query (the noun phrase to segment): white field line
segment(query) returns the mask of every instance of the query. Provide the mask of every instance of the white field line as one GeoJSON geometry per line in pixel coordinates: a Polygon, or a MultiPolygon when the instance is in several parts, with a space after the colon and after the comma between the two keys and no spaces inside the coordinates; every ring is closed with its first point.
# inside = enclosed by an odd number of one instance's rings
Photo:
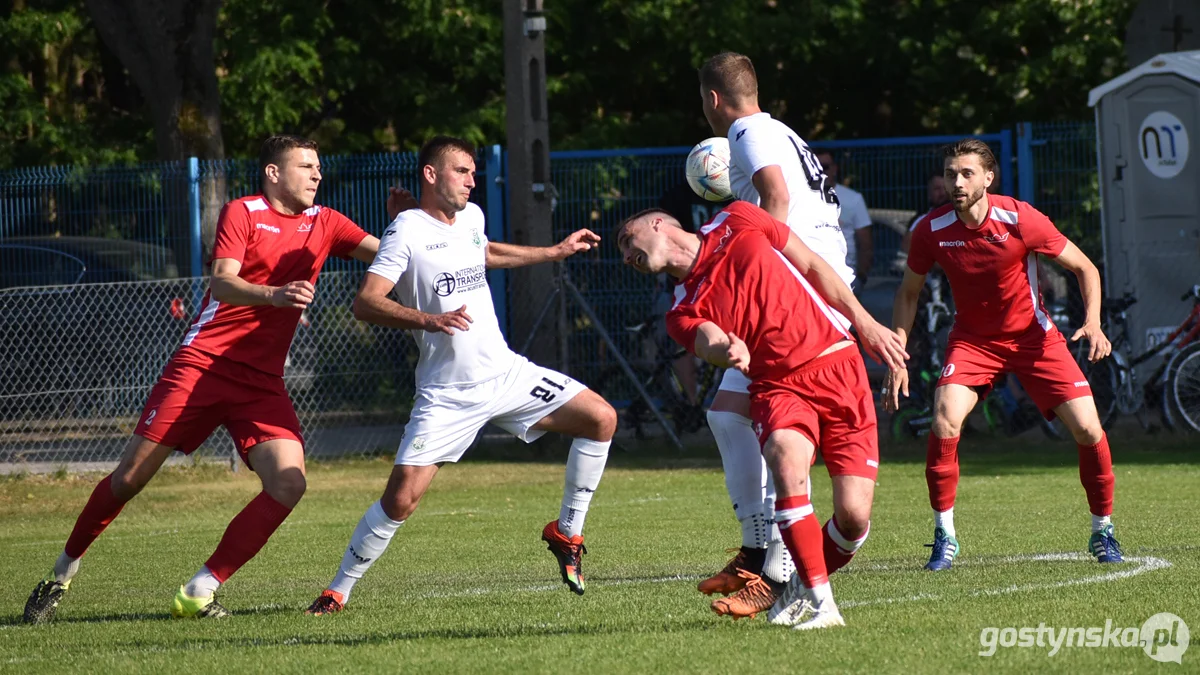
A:
{"type": "MultiPolygon", "coordinates": [[[[1136,566],[1070,580],[1048,583],[1013,585],[992,589],[984,589],[971,592],[971,596],[992,596],[1016,592],[1044,590],[1069,586],[1115,581],[1170,567],[1172,563],[1162,558],[1151,556],[1132,556],[1125,559],[1136,566]]],[[[956,565],[1055,561],[1091,561],[1091,557],[1081,553],[1052,553],[1008,556],[971,561],[962,560],[956,565]]],[[[561,590],[562,584],[545,584],[514,589],[505,589],[483,587],[447,593],[428,593],[418,597],[433,598],[465,597],[517,592],[547,592],[561,590]]],[[[915,595],[844,602],[838,604],[843,608],[849,608],[876,605],[902,604],[939,599],[943,596],[935,594],[919,594],[915,595]]],[[[617,579],[592,582],[594,586],[610,586],[667,583],[700,579],[703,575],[675,575],[640,579],[617,579]]],[[[11,658],[1,662],[10,665],[45,660],[45,656],[11,658]]],[[[138,653],[147,653],[177,651],[173,648],[161,647],[140,648],[138,653]]],[[[899,567],[883,564],[867,564],[858,569],[886,570],[899,567]]],[[[259,611],[279,609],[280,605],[270,604],[250,608],[259,611]]],[[[5,630],[15,625],[2,625],[0,630],[5,630]]]]}

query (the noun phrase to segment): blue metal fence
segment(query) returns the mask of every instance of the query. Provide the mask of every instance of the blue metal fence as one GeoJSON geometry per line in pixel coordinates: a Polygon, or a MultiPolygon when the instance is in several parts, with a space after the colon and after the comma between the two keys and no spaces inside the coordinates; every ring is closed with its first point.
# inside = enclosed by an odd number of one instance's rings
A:
{"type": "MultiPolygon", "coordinates": [[[[181,163],[153,162],[130,166],[104,167],[37,167],[0,172],[0,242],[55,249],[70,249],[71,256],[85,259],[92,271],[83,281],[121,281],[174,276],[187,272],[189,251],[187,167],[181,163]],[[119,240],[149,244],[141,247],[99,242],[94,240],[119,240]]],[[[14,269],[11,264],[1,271],[6,285],[18,285],[21,273],[39,274],[39,269],[14,269]]]]}
{"type": "MultiPolygon", "coordinates": [[[[97,237],[153,244],[122,255],[148,258],[141,271],[154,270],[161,276],[199,274],[202,234],[210,237],[220,205],[229,199],[258,191],[257,166],[250,160],[192,161],[177,163],[148,163],[124,168],[50,167],[0,172],[0,242],[7,245],[19,237],[97,237]]],[[[1093,125],[1086,123],[1020,124],[1015,137],[1009,130],[977,136],[992,145],[1000,162],[1001,189],[1036,204],[1092,254],[1099,250],[1099,201],[1096,187],[1093,125]]],[[[657,204],[663,193],[681,181],[687,147],[552,152],[551,180],[555,191],[554,230],[559,238],[582,226],[606,233],[625,215],[657,204]]],[[[926,183],[939,166],[938,147],[956,136],[813,142],[812,146],[835,153],[843,181],[861,192],[878,223],[892,226],[874,228],[877,274],[886,273],[898,245],[903,221],[927,208],[926,183]]],[[[416,159],[413,153],[323,157],[324,178],[319,201],[344,213],[371,232],[379,234],[385,225],[384,197],[388,186],[399,184],[416,190],[416,159]]],[[[599,254],[570,261],[569,270],[606,319],[616,324],[640,322],[654,301],[654,286],[623,268],[610,245],[599,254]]],[[[489,237],[502,240],[507,235],[504,153],[495,145],[480,154],[478,185],[473,196],[488,212],[489,237]]],[[[496,270],[490,276],[502,321],[507,310],[504,273],[496,270]]],[[[604,354],[597,342],[591,338],[572,348],[574,354],[604,354]]],[[[329,270],[362,270],[361,263],[331,260],[329,270]]]]}
{"type": "Polygon", "coordinates": [[[1017,128],[1018,150],[1022,169],[1017,197],[1035,206],[1044,213],[1095,262],[1102,260],[1099,181],[1097,170],[1095,125],[1091,123],[1057,122],[1053,123],[1023,123],[1017,128]]]}

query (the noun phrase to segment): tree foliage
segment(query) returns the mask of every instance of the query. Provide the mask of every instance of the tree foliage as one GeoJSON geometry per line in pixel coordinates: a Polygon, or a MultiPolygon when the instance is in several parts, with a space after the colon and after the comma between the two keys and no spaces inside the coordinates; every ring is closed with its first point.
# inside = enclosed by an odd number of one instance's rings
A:
{"type": "MultiPolygon", "coordinates": [[[[763,106],[812,138],[842,138],[992,131],[1020,121],[1087,120],[1086,91],[1123,71],[1123,30],[1137,0],[850,0],[718,2],[714,0],[547,0],[547,64],[552,146],[570,148],[691,144],[708,133],[700,112],[696,68],[711,54],[727,49],[748,53],[757,65],[763,106]]],[[[262,137],[275,131],[312,135],[333,153],[413,149],[431,132],[456,133],[476,142],[504,143],[504,98],[501,3],[491,0],[224,0],[217,15],[213,55],[225,152],[233,156],[253,155],[262,137]]],[[[0,21],[0,46],[9,57],[0,75],[0,165],[114,161],[155,156],[154,118],[143,83],[104,46],[82,0],[15,0],[0,21]]]]}

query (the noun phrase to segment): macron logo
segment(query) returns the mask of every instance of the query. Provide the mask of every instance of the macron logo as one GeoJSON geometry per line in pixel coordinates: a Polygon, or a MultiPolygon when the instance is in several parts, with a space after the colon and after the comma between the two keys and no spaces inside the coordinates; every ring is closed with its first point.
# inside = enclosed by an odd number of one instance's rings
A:
{"type": "Polygon", "coordinates": [[[945,241],[939,242],[939,247],[965,247],[965,242],[960,240],[955,241],[945,241]]]}
{"type": "Polygon", "coordinates": [[[256,224],[256,229],[265,230],[277,234],[278,234],[282,231],[277,227],[261,223],[256,224]]]}

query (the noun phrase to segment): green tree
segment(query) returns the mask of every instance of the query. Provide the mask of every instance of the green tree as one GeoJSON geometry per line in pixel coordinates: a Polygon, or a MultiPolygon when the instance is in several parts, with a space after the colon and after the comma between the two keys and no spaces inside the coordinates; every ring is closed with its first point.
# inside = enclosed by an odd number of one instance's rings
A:
{"type": "MultiPolygon", "coordinates": [[[[86,0],[58,0],[15,0],[0,21],[0,45],[8,56],[0,77],[0,165],[187,156],[253,156],[263,135],[284,131],[315,136],[329,153],[411,150],[432,132],[454,133],[480,143],[504,142],[504,97],[501,6],[496,0],[226,0],[168,0],[143,16],[128,12],[133,0],[86,0]]],[[[1123,71],[1122,31],[1137,0],[850,0],[717,2],[713,0],[548,0],[547,71],[552,144],[555,149],[690,144],[709,133],[700,112],[696,69],[706,57],[723,50],[742,51],[757,63],[763,107],[813,139],[961,133],[1001,129],[1022,120],[1087,120],[1086,91],[1123,71]]]]}
{"type": "Polygon", "coordinates": [[[89,164],[130,161],[151,155],[152,138],[141,115],[141,101],[116,59],[102,44],[79,0],[14,0],[0,18],[0,110],[0,167],[56,163],[89,164]]]}

